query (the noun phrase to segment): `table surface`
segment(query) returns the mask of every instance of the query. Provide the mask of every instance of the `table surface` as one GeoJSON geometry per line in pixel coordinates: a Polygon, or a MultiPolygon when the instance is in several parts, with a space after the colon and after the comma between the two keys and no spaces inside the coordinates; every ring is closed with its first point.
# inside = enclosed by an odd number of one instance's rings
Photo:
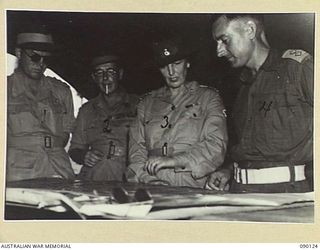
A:
{"type": "MultiPolygon", "coordinates": [[[[109,182],[99,182],[67,181],[59,179],[38,179],[13,182],[8,182],[6,186],[9,188],[25,188],[37,190],[59,191],[65,191],[83,194],[108,197],[114,196],[114,190],[124,190],[131,199],[139,189],[146,190],[152,199],[152,208],[146,216],[138,219],[148,220],[169,220],[174,219],[216,221],[240,221],[259,222],[314,223],[314,202],[310,201],[287,202],[282,202],[283,198],[287,196],[290,198],[290,194],[253,194],[248,196],[245,194],[234,194],[218,191],[208,191],[199,189],[184,187],[172,187],[131,183],[109,182]],[[250,203],[254,200],[254,204],[250,203]]],[[[59,213],[37,208],[26,204],[22,204],[6,202],[5,219],[9,220],[32,219],[47,219],[79,219],[78,214],[73,211],[68,211],[63,213],[59,213]]],[[[137,218],[107,216],[106,217],[92,216],[81,217],[81,218],[90,219],[137,219],[137,218]]]]}

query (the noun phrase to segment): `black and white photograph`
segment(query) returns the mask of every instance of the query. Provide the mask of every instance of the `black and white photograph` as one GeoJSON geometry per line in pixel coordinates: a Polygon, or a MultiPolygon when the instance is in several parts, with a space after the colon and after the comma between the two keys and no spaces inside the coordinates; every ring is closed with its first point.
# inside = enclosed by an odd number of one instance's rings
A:
{"type": "Polygon", "coordinates": [[[4,176],[4,222],[62,222],[97,221],[104,224],[113,221],[158,221],[209,222],[254,224],[269,223],[280,224],[311,225],[315,222],[314,128],[315,42],[316,12],[222,12],[128,12],[57,10],[5,9],[6,80],[5,84],[6,138],[4,176]]]}

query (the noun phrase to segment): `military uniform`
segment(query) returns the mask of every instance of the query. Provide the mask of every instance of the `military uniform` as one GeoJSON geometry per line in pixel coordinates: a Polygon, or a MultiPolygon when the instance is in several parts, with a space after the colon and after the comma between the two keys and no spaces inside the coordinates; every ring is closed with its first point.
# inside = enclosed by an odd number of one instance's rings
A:
{"type": "Polygon", "coordinates": [[[309,54],[301,50],[289,50],[282,54],[271,50],[266,60],[254,77],[244,70],[241,76],[242,86],[238,94],[233,111],[233,116],[237,137],[237,143],[232,149],[232,157],[237,163],[234,184],[232,190],[237,191],[288,192],[299,192],[308,190],[304,177],[303,166],[313,159],[313,60],[309,54]],[[250,182],[250,174],[261,175],[261,169],[268,169],[273,171],[273,167],[275,172],[271,176],[270,184],[260,185],[259,181],[250,182]],[[287,171],[288,174],[282,173],[290,179],[281,183],[279,171],[287,171]],[[241,171],[254,169],[255,171],[241,171]],[[256,171],[260,168],[260,174],[256,171]]]}
{"type": "Polygon", "coordinates": [[[132,127],[130,135],[130,150],[129,148],[130,162],[128,176],[129,180],[138,182],[149,183],[160,180],[170,185],[179,186],[188,186],[202,188],[204,187],[207,176],[218,168],[223,163],[227,143],[226,120],[224,113],[224,107],[220,98],[217,92],[205,86],[200,86],[196,81],[186,83],[181,91],[175,98],[171,98],[169,87],[163,87],[148,94],[142,99],[138,106],[138,116],[134,127],[132,127]],[[159,170],[155,176],[151,176],[144,168],[145,163],[149,156],[171,156],[179,159],[179,162],[184,162],[184,165],[174,168],[166,168],[159,170]]]}
{"type": "Polygon", "coordinates": [[[74,121],[73,101],[69,87],[57,79],[43,76],[40,80],[33,80],[27,77],[21,70],[17,69],[8,79],[7,146],[7,181],[45,177],[60,177],[69,179],[74,177],[74,175],[68,155],[64,150],[64,146],[72,129],[74,121]],[[38,84],[34,81],[38,81],[39,85],[36,96],[33,94],[29,86],[33,84],[38,84]]]}
{"type": "Polygon", "coordinates": [[[69,153],[75,150],[80,149],[83,153],[81,159],[73,159],[82,165],[84,162],[84,154],[90,150],[98,150],[103,154],[103,158],[94,167],[83,166],[80,173],[81,177],[87,180],[101,181],[104,180],[123,180],[123,176],[126,168],[127,158],[128,131],[131,123],[136,114],[136,105],[139,99],[134,95],[130,95],[121,89],[116,92],[112,93],[112,103],[107,103],[103,94],[99,95],[85,104],[80,108],[76,123],[75,129],[73,133],[69,153]]]}

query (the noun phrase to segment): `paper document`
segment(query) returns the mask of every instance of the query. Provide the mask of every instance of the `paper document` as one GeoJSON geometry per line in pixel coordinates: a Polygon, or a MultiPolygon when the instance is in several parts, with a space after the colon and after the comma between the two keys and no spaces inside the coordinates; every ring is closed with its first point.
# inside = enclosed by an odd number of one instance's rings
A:
{"type": "Polygon", "coordinates": [[[71,209],[78,214],[82,218],[86,218],[83,216],[98,216],[107,217],[108,215],[126,217],[133,217],[137,218],[146,216],[149,212],[151,210],[153,201],[134,202],[123,204],[119,204],[111,200],[110,197],[87,194],[65,191],[54,191],[26,188],[6,188],[6,202],[17,203],[34,206],[37,208],[43,208],[58,212],[64,212],[71,209]]]}

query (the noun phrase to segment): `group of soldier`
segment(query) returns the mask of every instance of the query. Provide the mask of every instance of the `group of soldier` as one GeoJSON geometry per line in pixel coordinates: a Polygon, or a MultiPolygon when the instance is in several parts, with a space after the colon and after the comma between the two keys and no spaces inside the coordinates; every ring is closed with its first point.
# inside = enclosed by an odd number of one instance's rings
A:
{"type": "Polygon", "coordinates": [[[212,24],[212,35],[217,44],[217,57],[225,57],[233,68],[243,68],[239,81],[240,87],[232,112],[228,112],[233,123],[236,137],[234,145],[228,145],[227,119],[223,101],[217,91],[196,81],[189,81],[187,77],[191,63],[189,59],[191,52],[177,36],[153,42],[154,60],[164,79],[165,86],[147,93],[140,98],[127,92],[121,84],[124,72],[121,57],[111,53],[99,55],[93,58],[91,64],[91,78],[98,87],[100,93],[81,107],[75,120],[70,89],[62,81],[42,75],[55,51],[55,45],[50,34],[44,31],[31,29],[17,35],[16,50],[19,66],[7,80],[7,156],[6,181],[12,181],[37,178],[59,178],[70,179],[79,178],[85,181],[112,181],[135,182],[159,185],[179,186],[236,192],[307,192],[313,190],[313,59],[307,52],[298,49],[281,52],[269,47],[260,15],[240,14],[220,14],[212,24]],[[75,175],[68,158],[82,165],[80,173],[75,175]],[[69,152],[64,149],[72,134],[69,152]]]}

